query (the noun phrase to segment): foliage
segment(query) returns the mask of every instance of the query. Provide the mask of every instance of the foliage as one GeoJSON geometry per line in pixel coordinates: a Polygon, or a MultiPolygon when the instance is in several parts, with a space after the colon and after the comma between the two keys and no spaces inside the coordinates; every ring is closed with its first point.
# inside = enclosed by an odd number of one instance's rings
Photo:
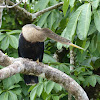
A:
{"type": "MultiPolygon", "coordinates": [[[[54,32],[58,34],[60,33],[61,36],[71,40],[74,43],[84,48],[86,50],[85,51],[74,49],[75,57],[75,64],[74,66],[73,64],[74,70],[70,71],[70,66],[69,59],[70,59],[68,51],[69,51],[68,46],[57,43],[55,41],[47,39],[45,42],[45,52],[43,60],[43,63],[49,64],[51,66],[60,70],[65,73],[69,75],[85,88],[91,86],[95,88],[96,84],[100,84],[100,73],[98,73],[100,69],[100,44],[99,46],[100,40],[100,4],[99,0],[61,0],[64,1],[63,7],[60,7],[51,11],[47,12],[39,17],[39,19],[38,17],[34,23],[34,24],[38,25],[41,27],[47,27],[54,31],[54,32]],[[63,50],[63,45],[66,49],[66,51],[61,61],[58,62],[54,57],[54,54],[56,54],[57,50],[63,50]]],[[[31,86],[26,86],[22,78],[24,76],[22,75],[17,74],[0,82],[0,100],[14,100],[26,100],[60,100],[65,100],[68,94],[60,85],[54,82],[41,78],[39,78],[39,82],[37,85],[31,86]]],[[[1,27],[0,32],[0,49],[5,53],[10,56],[14,57],[18,57],[17,51],[18,45],[18,40],[19,34],[21,31],[21,26],[23,26],[24,22],[17,18],[13,11],[14,10],[10,10],[4,9],[2,29],[1,27]]],[[[59,0],[28,0],[27,3],[23,3],[19,6],[23,7],[32,13],[42,10],[48,7],[56,4],[60,2],[59,0]]],[[[100,95],[98,95],[96,99],[100,98],[100,95]]],[[[1,65],[0,68],[4,68],[1,65]]]]}

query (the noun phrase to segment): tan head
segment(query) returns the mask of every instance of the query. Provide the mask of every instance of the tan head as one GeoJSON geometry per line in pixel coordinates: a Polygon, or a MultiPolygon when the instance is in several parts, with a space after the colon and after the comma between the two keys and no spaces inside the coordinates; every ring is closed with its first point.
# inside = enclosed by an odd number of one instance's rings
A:
{"type": "Polygon", "coordinates": [[[25,39],[30,42],[43,42],[46,38],[45,33],[42,32],[40,27],[38,26],[33,25],[35,24],[28,24],[22,27],[22,33],[25,39]]]}

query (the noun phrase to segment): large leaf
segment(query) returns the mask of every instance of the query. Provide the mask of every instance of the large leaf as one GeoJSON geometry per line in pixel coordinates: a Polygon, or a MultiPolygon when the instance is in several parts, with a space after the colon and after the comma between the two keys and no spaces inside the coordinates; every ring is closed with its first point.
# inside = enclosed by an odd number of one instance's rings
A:
{"type": "Polygon", "coordinates": [[[96,79],[95,75],[91,75],[93,76],[89,76],[89,84],[94,87],[95,87],[96,83],[96,79]]]}
{"type": "Polygon", "coordinates": [[[48,81],[45,85],[45,90],[48,95],[52,90],[54,86],[55,83],[51,81],[48,81]]]}
{"type": "Polygon", "coordinates": [[[10,35],[12,34],[21,33],[21,30],[12,30],[14,31],[6,32],[6,33],[10,35]]]}
{"type": "Polygon", "coordinates": [[[0,42],[6,35],[4,33],[0,33],[0,42]]]}
{"type": "Polygon", "coordinates": [[[70,74],[70,69],[68,68],[69,67],[64,64],[60,64],[58,68],[60,70],[63,72],[68,73],[66,74],[70,74]]]}
{"type": "Polygon", "coordinates": [[[0,87],[0,95],[3,91],[0,87]]]}
{"type": "Polygon", "coordinates": [[[52,99],[55,100],[59,100],[59,96],[52,96],[52,99]]]}
{"type": "Polygon", "coordinates": [[[63,9],[64,17],[66,14],[67,10],[69,6],[69,0],[64,0],[63,9]]]}
{"type": "Polygon", "coordinates": [[[97,81],[100,85],[100,76],[99,75],[95,75],[97,81]]]}
{"type": "Polygon", "coordinates": [[[94,22],[98,31],[100,32],[100,10],[98,10],[94,12],[94,22]]]}
{"type": "MultiPolygon", "coordinates": [[[[67,25],[67,26],[62,33],[61,36],[66,38],[72,41],[73,37],[75,33],[77,22],[80,14],[83,8],[83,6],[80,6],[71,16],[67,25]]],[[[62,44],[61,43],[57,43],[57,48],[60,49],[62,48],[62,44]]],[[[63,46],[68,47],[66,45],[63,46]]]]}
{"type": "Polygon", "coordinates": [[[9,91],[9,100],[18,100],[17,97],[18,96],[11,91],[9,91]]]}
{"type": "Polygon", "coordinates": [[[9,37],[5,37],[1,42],[1,49],[6,50],[8,48],[9,44],[9,37]]]}
{"type": "Polygon", "coordinates": [[[97,46],[97,37],[98,36],[94,35],[91,41],[89,48],[92,53],[96,50],[97,46]]]}
{"type": "Polygon", "coordinates": [[[62,90],[62,86],[56,83],[55,82],[54,89],[57,93],[58,92],[62,90]]]}
{"type": "Polygon", "coordinates": [[[40,98],[40,96],[43,90],[43,83],[40,83],[37,88],[37,94],[40,98]]]}
{"type": "Polygon", "coordinates": [[[55,13],[53,10],[48,17],[47,22],[48,20],[48,26],[51,30],[53,24],[56,20],[55,16],[56,18],[55,13]]]}
{"type": "Polygon", "coordinates": [[[54,14],[55,12],[54,16],[55,14],[55,19],[56,19],[53,25],[53,27],[56,31],[56,29],[59,25],[59,24],[62,19],[62,15],[58,12],[60,11],[55,11],[54,14]]]}
{"type": "Polygon", "coordinates": [[[21,33],[21,30],[12,30],[14,31],[6,32],[6,33],[10,35],[12,34],[21,33]]]}
{"type": "Polygon", "coordinates": [[[97,8],[99,4],[100,0],[93,0],[92,3],[92,7],[93,9],[97,9],[97,8]]]}
{"type": "Polygon", "coordinates": [[[92,21],[89,28],[88,35],[90,35],[94,33],[95,31],[96,33],[96,29],[97,30],[95,25],[93,21],[92,21]]]}
{"type": "Polygon", "coordinates": [[[14,75],[10,77],[3,80],[3,88],[6,89],[10,89],[8,88],[13,87],[11,86],[15,84],[16,83],[17,83],[22,80],[22,79],[19,74],[15,74],[17,75],[14,75]]]}
{"type": "Polygon", "coordinates": [[[42,27],[45,22],[46,21],[49,14],[50,14],[50,10],[49,12],[46,12],[46,13],[42,15],[40,19],[37,23],[38,26],[42,27]]]}
{"type": "Polygon", "coordinates": [[[82,40],[86,39],[89,28],[91,19],[91,7],[90,3],[87,3],[83,5],[82,4],[83,8],[79,18],[77,30],[77,34],[80,40],[82,40]]]}
{"type": "Polygon", "coordinates": [[[45,8],[46,8],[47,4],[48,6],[49,0],[41,0],[39,1],[38,2],[35,6],[34,9],[34,11],[41,10],[45,8]]]}
{"type": "Polygon", "coordinates": [[[97,36],[97,49],[99,52],[100,54],[100,33],[98,33],[97,36]]]}
{"type": "Polygon", "coordinates": [[[36,95],[37,87],[33,88],[33,89],[30,94],[30,100],[35,100],[37,93],[36,95]]]}
{"type": "Polygon", "coordinates": [[[0,100],[8,100],[8,92],[3,92],[0,96],[0,100]]]}
{"type": "Polygon", "coordinates": [[[65,37],[71,40],[72,42],[72,38],[75,33],[77,22],[79,18],[81,12],[84,6],[80,6],[71,16],[68,23],[66,28],[68,29],[65,31],[65,37]]]}
{"type": "Polygon", "coordinates": [[[9,41],[11,46],[16,49],[18,48],[18,40],[15,36],[11,35],[9,35],[9,41]]]}
{"type": "Polygon", "coordinates": [[[70,6],[73,7],[74,5],[75,0],[70,0],[70,6]]]}
{"type": "Polygon", "coordinates": [[[43,62],[47,63],[51,62],[49,63],[57,62],[53,57],[47,54],[44,54],[43,61],[43,62]]]}

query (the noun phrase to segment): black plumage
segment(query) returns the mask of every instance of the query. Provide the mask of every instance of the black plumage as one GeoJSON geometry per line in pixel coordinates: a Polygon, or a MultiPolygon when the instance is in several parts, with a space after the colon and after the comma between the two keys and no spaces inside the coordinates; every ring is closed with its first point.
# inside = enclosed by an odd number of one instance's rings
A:
{"type": "MultiPolygon", "coordinates": [[[[41,62],[42,62],[44,50],[44,42],[34,42],[32,43],[26,40],[23,36],[23,34],[20,34],[19,40],[19,44],[18,51],[19,57],[28,58],[34,60],[32,61],[36,61],[38,58],[40,63],[41,62]]],[[[26,84],[29,84],[38,83],[38,77],[36,76],[28,75],[24,75],[24,79],[26,84]]]]}

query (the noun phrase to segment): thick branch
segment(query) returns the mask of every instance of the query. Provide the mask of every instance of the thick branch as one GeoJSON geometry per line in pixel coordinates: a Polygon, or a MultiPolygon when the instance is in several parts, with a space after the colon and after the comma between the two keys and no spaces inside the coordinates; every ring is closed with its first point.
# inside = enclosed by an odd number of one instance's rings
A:
{"type": "MultiPolygon", "coordinates": [[[[31,23],[39,16],[47,12],[57,8],[58,7],[59,7],[63,5],[63,2],[61,2],[57,4],[53,6],[52,6],[40,11],[33,14],[29,12],[23,8],[22,8],[18,6],[14,6],[16,7],[12,8],[16,13],[18,17],[25,21],[29,20],[28,21],[28,22],[25,23],[31,23]]],[[[14,3],[10,1],[9,2],[10,5],[14,5],[14,3]]]]}
{"type": "Polygon", "coordinates": [[[41,74],[45,76],[44,77],[55,82],[60,84],[69,92],[77,99],[75,100],[89,100],[86,94],[79,84],[76,82],[74,80],[64,73],[58,70],[47,65],[45,65],[41,63],[37,64],[36,62],[31,61],[27,59],[21,58],[16,58],[16,59],[8,57],[9,56],[5,56],[1,51],[0,53],[0,57],[3,59],[0,59],[1,60],[0,63],[2,65],[6,65],[4,66],[8,65],[4,63],[6,62],[10,62],[9,61],[11,62],[8,64],[12,64],[0,70],[0,80],[2,80],[17,73],[21,73],[31,75],[29,74],[33,75],[40,76],[41,74]],[[3,58],[4,56],[4,60],[3,58]]]}

